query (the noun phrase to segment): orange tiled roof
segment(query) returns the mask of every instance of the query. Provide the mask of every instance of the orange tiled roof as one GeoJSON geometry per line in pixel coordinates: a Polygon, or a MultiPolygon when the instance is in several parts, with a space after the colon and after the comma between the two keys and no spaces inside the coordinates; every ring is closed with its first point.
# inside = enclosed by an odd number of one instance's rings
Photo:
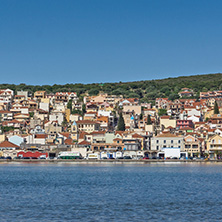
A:
{"type": "Polygon", "coordinates": [[[82,145],[91,145],[91,143],[90,143],[85,140],[77,144],[82,145]]]}
{"type": "Polygon", "coordinates": [[[142,138],[144,137],[136,133],[132,135],[132,138],[142,138]]]}
{"type": "Polygon", "coordinates": [[[90,135],[103,134],[107,133],[104,131],[94,131],[90,133],[90,135]]]}
{"type": "Polygon", "coordinates": [[[35,138],[39,139],[43,139],[48,137],[48,135],[46,134],[35,134],[35,138]]]}
{"type": "Polygon", "coordinates": [[[10,142],[6,140],[0,143],[0,147],[7,148],[19,148],[19,146],[17,146],[17,145],[10,142]]]}
{"type": "Polygon", "coordinates": [[[59,134],[63,135],[63,136],[68,138],[70,135],[70,133],[68,132],[60,132],[59,134]]]}
{"type": "Polygon", "coordinates": [[[80,120],[75,122],[78,124],[97,124],[97,122],[89,120],[80,120]]]}
{"type": "Polygon", "coordinates": [[[173,134],[166,132],[168,133],[163,133],[156,136],[157,137],[177,137],[177,135],[173,134]]]}
{"type": "Polygon", "coordinates": [[[74,144],[72,139],[70,138],[67,139],[63,142],[67,145],[73,145],[74,144]]]}

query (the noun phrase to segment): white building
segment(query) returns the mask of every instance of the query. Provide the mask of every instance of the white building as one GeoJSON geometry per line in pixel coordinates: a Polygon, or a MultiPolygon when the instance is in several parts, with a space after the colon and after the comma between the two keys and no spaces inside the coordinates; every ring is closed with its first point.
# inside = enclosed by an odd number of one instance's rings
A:
{"type": "Polygon", "coordinates": [[[14,93],[14,91],[9,89],[0,89],[0,101],[6,103],[11,103],[13,99],[14,93]]]}
{"type": "Polygon", "coordinates": [[[154,151],[161,151],[165,148],[180,148],[182,152],[184,149],[184,138],[181,136],[177,136],[168,132],[167,133],[163,133],[151,138],[151,150],[154,151]]]}
{"type": "Polygon", "coordinates": [[[61,112],[57,112],[56,111],[52,112],[49,116],[49,121],[58,121],[58,124],[61,125],[64,120],[64,114],[61,112]]]}
{"type": "Polygon", "coordinates": [[[188,153],[186,152],[181,152],[181,149],[179,148],[163,148],[161,152],[158,152],[157,157],[162,157],[166,159],[167,158],[171,158],[169,159],[176,158],[178,159],[182,157],[186,159],[188,158],[188,153]]]}

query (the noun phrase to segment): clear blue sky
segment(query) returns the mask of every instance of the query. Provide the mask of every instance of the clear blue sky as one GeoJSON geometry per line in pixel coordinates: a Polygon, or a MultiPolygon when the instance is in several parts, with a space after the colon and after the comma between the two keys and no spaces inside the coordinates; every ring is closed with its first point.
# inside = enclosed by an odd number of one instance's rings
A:
{"type": "Polygon", "coordinates": [[[1,78],[0,83],[53,84],[103,82],[112,82],[157,79],[185,75],[222,72],[222,18],[221,14],[222,8],[222,0],[207,1],[203,0],[115,0],[6,0],[0,0],[0,74],[1,78]]]}

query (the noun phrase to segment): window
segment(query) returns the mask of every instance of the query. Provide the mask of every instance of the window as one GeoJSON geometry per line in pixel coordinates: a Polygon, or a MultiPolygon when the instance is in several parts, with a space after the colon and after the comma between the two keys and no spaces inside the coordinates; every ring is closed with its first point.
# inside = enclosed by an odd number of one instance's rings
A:
{"type": "Polygon", "coordinates": [[[171,143],[173,143],[173,140],[171,140],[171,143]]]}
{"type": "Polygon", "coordinates": [[[166,140],[164,140],[164,143],[166,143],[166,140]]]}
{"type": "Polygon", "coordinates": [[[178,140],[178,143],[180,143],[180,140],[178,140]]]}
{"type": "Polygon", "coordinates": [[[159,146],[156,146],[156,150],[159,150],[159,146]]]}
{"type": "Polygon", "coordinates": [[[157,140],[156,142],[158,145],[159,141],[159,140],[157,140]]]}

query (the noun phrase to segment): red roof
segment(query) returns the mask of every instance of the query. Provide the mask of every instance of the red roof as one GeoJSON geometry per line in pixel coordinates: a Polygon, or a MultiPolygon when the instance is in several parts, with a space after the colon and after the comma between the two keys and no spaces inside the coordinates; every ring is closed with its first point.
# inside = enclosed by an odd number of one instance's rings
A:
{"type": "Polygon", "coordinates": [[[164,119],[169,119],[171,117],[169,116],[162,116],[159,118],[164,119]]]}
{"type": "Polygon", "coordinates": [[[47,138],[49,136],[46,134],[35,134],[35,138],[40,139],[47,138]]]}
{"type": "Polygon", "coordinates": [[[85,115],[90,114],[97,114],[97,112],[89,112],[85,113],[85,115]]]}
{"type": "Polygon", "coordinates": [[[142,138],[144,137],[136,133],[132,135],[132,138],[142,138]]]}
{"type": "Polygon", "coordinates": [[[17,145],[10,142],[6,140],[0,143],[0,147],[5,148],[19,148],[19,146],[17,146],[17,145]]]}
{"type": "Polygon", "coordinates": [[[104,131],[94,131],[90,133],[90,135],[103,134],[107,133],[104,131]]]}
{"type": "Polygon", "coordinates": [[[73,145],[74,144],[72,139],[70,137],[69,139],[67,139],[63,142],[67,145],[73,145]]]}
{"type": "Polygon", "coordinates": [[[113,139],[113,141],[121,141],[123,139],[121,138],[117,138],[113,139]]]}
{"type": "Polygon", "coordinates": [[[80,120],[75,122],[78,124],[98,124],[98,122],[87,120],[80,120]]]}
{"type": "Polygon", "coordinates": [[[70,133],[68,132],[61,132],[58,134],[62,134],[61,135],[68,138],[70,135],[70,133]]]}
{"type": "Polygon", "coordinates": [[[90,143],[85,140],[77,144],[82,145],[91,145],[91,143],[90,143]]]}
{"type": "Polygon", "coordinates": [[[0,113],[12,113],[12,112],[4,110],[0,110],[0,113]]]}
{"type": "Polygon", "coordinates": [[[80,131],[79,135],[79,139],[84,139],[85,135],[89,134],[88,133],[84,131],[80,131]]]}

